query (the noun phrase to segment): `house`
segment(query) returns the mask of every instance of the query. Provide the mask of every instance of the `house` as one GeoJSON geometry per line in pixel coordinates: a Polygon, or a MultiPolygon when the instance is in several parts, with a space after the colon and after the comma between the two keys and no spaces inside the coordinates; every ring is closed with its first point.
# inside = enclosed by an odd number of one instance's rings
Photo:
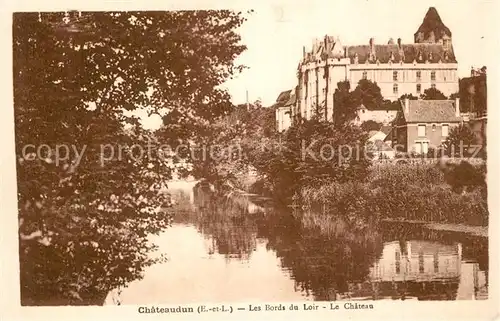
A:
{"type": "Polygon", "coordinates": [[[373,156],[372,157],[373,160],[384,159],[391,159],[395,158],[396,154],[396,150],[392,148],[389,143],[382,141],[384,140],[376,139],[378,140],[370,141],[368,143],[368,147],[373,156]]]}
{"type": "MultiPolygon", "coordinates": [[[[391,38],[388,42],[376,43],[373,37],[365,44],[349,46],[344,46],[339,38],[326,35],[323,39],[315,39],[312,44],[312,50],[308,51],[303,46],[303,55],[297,67],[297,102],[292,110],[292,119],[297,116],[308,119],[314,115],[317,107],[324,105],[324,119],[333,121],[334,108],[334,94],[338,82],[349,81],[352,89],[361,79],[367,79],[377,83],[384,98],[395,102],[403,94],[412,94],[419,97],[427,88],[436,88],[448,96],[458,91],[458,65],[452,45],[452,33],[444,24],[435,8],[431,6],[414,35],[414,43],[402,43],[401,38],[395,41],[391,38]]],[[[396,31],[399,26],[394,26],[396,31]]]]}
{"type": "Polygon", "coordinates": [[[388,124],[394,120],[397,114],[398,109],[394,108],[393,104],[386,104],[377,108],[373,108],[369,109],[362,104],[357,108],[356,114],[357,112],[356,118],[353,123],[359,125],[367,121],[371,120],[377,122],[377,123],[388,124]]]}
{"type": "Polygon", "coordinates": [[[392,130],[392,127],[388,125],[384,125],[378,130],[373,130],[369,132],[368,137],[368,141],[373,142],[377,141],[378,140],[385,141],[386,139],[389,135],[392,130]]]}
{"type": "Polygon", "coordinates": [[[447,138],[452,128],[459,125],[463,120],[460,113],[459,98],[452,100],[412,100],[406,99],[401,102],[403,109],[399,112],[393,125],[392,135],[393,147],[399,152],[414,152],[418,154],[427,153],[430,148],[438,149],[447,138]]]}
{"type": "Polygon", "coordinates": [[[292,122],[291,113],[291,109],[295,102],[295,94],[292,90],[282,91],[278,97],[275,104],[272,106],[275,108],[276,122],[276,130],[281,133],[290,127],[292,122]]]}

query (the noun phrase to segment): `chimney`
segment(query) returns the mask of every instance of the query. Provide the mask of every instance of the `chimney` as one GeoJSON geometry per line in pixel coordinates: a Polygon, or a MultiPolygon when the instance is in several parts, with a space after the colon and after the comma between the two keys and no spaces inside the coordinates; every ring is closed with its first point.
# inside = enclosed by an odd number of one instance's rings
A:
{"type": "Polygon", "coordinates": [[[303,47],[303,58],[307,57],[306,56],[306,50],[304,45],[303,47]]]}
{"type": "Polygon", "coordinates": [[[327,35],[325,35],[324,40],[324,44],[325,50],[327,47],[328,38],[327,35]]]}
{"type": "Polygon", "coordinates": [[[369,44],[370,46],[370,56],[371,60],[375,60],[375,49],[374,38],[370,38],[369,44]]]}
{"type": "Polygon", "coordinates": [[[397,40],[397,44],[400,49],[401,47],[401,43],[402,45],[401,40],[401,38],[398,38],[397,40]]]}
{"type": "Polygon", "coordinates": [[[405,98],[404,101],[404,114],[407,115],[409,114],[409,98],[405,98]]]}
{"type": "Polygon", "coordinates": [[[459,97],[455,98],[455,115],[456,117],[460,117],[460,109],[459,98],[457,98],[459,97]]]}

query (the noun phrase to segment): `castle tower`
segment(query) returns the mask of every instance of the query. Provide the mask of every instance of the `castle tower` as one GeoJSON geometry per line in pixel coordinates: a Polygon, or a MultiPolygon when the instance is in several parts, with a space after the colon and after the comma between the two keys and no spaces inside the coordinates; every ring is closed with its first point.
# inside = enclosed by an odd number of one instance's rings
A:
{"type": "Polygon", "coordinates": [[[450,49],[452,42],[452,34],[449,28],[445,26],[440,17],[435,7],[430,7],[425,16],[422,23],[414,35],[414,43],[438,43],[442,44],[445,48],[450,49]]]}

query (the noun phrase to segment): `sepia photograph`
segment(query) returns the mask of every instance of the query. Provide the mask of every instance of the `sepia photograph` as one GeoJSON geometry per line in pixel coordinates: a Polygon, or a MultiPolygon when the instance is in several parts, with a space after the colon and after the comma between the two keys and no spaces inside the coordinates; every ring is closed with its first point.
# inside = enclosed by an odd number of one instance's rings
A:
{"type": "Polygon", "coordinates": [[[21,10],[11,13],[13,105],[15,160],[17,219],[18,303],[23,307],[95,306],[100,307],[134,306],[135,314],[199,314],[292,311],[322,311],[334,318],[334,311],[377,310],[377,304],[393,303],[491,300],[491,281],[497,271],[491,270],[490,231],[489,183],[491,179],[487,148],[489,47],[495,40],[484,17],[493,15],[491,1],[377,1],[294,2],[233,8],[130,10],[21,10]]]}

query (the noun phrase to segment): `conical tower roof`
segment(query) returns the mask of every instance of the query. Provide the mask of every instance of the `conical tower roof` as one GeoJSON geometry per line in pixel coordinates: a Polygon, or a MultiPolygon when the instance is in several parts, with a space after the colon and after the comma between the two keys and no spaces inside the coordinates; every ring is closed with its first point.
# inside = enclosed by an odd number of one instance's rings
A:
{"type": "Polygon", "coordinates": [[[423,37],[423,39],[428,39],[432,31],[438,40],[439,39],[446,35],[446,36],[451,37],[451,32],[449,28],[445,26],[440,17],[435,7],[430,7],[425,16],[422,23],[415,34],[415,39],[420,33],[423,37]]]}

